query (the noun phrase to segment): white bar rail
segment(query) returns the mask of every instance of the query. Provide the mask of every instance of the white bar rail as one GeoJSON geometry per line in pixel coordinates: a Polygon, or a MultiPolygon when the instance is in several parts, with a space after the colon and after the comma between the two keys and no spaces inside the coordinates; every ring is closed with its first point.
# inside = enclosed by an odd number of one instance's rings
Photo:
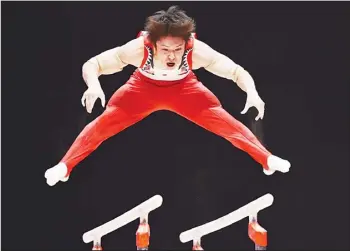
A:
{"type": "Polygon", "coordinates": [[[163,198],[159,194],[154,196],[135,207],[121,215],[112,220],[83,234],[83,242],[88,243],[94,241],[99,241],[105,235],[116,230],[137,219],[144,217],[148,217],[149,212],[154,210],[161,206],[163,202],[163,198]]]}
{"type": "Polygon", "coordinates": [[[232,212],[224,216],[212,221],[191,229],[186,231],[182,232],[179,237],[181,242],[184,243],[188,242],[192,240],[200,240],[204,236],[219,230],[228,226],[243,219],[243,218],[248,217],[252,215],[257,215],[258,212],[272,205],[275,197],[268,193],[261,197],[232,212]]]}

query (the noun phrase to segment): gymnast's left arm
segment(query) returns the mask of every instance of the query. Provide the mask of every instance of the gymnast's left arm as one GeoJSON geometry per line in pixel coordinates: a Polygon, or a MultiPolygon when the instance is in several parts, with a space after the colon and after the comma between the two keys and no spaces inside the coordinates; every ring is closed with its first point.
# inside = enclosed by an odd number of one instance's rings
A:
{"type": "Polygon", "coordinates": [[[246,92],[247,96],[247,100],[244,108],[242,114],[246,113],[250,107],[256,107],[259,113],[256,118],[256,120],[263,119],[264,114],[265,104],[260,97],[256,89],[254,81],[252,77],[249,72],[226,56],[218,52],[203,42],[197,39],[195,39],[193,50],[193,68],[196,69],[203,67],[208,71],[220,77],[225,78],[231,80],[237,84],[242,90],[246,92]]]}

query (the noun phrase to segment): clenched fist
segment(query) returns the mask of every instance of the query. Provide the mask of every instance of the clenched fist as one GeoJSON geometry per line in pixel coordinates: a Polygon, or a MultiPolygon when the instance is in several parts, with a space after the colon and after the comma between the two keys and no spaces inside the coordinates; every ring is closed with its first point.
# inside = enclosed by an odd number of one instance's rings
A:
{"type": "Polygon", "coordinates": [[[86,107],[87,112],[91,113],[95,102],[99,97],[101,100],[101,104],[103,108],[105,105],[105,95],[102,89],[99,85],[92,85],[94,86],[90,86],[84,93],[81,100],[82,104],[82,105],[86,107]]]}

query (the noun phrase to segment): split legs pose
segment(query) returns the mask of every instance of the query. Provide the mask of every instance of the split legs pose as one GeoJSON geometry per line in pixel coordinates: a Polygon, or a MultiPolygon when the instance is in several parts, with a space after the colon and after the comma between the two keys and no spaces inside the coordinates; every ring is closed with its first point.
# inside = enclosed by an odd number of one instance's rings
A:
{"type": "Polygon", "coordinates": [[[246,152],[256,161],[261,164],[264,170],[265,174],[271,174],[276,170],[283,172],[288,172],[290,167],[289,162],[273,155],[267,150],[263,146],[248,128],[225,111],[216,96],[210,91],[191,73],[185,79],[177,81],[165,81],[161,83],[145,77],[136,71],[127,83],[116,91],[110,100],[105,111],[98,117],[84,128],[61,161],[55,166],[47,170],[45,174],[47,182],[50,186],[54,185],[59,181],[66,181],[68,178],[73,168],[95,150],[104,141],[136,123],[157,110],[168,110],[176,113],[211,132],[212,132],[228,140],[234,146],[246,152]]]}

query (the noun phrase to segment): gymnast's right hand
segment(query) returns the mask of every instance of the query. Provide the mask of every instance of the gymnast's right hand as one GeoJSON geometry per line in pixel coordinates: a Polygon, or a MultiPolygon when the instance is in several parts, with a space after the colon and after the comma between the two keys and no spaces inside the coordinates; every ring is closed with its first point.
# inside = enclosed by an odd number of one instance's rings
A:
{"type": "Polygon", "coordinates": [[[84,93],[81,100],[82,104],[82,105],[86,107],[87,112],[91,113],[95,102],[99,97],[101,99],[101,103],[102,107],[105,107],[105,95],[100,85],[93,85],[89,87],[88,88],[84,93]]]}

